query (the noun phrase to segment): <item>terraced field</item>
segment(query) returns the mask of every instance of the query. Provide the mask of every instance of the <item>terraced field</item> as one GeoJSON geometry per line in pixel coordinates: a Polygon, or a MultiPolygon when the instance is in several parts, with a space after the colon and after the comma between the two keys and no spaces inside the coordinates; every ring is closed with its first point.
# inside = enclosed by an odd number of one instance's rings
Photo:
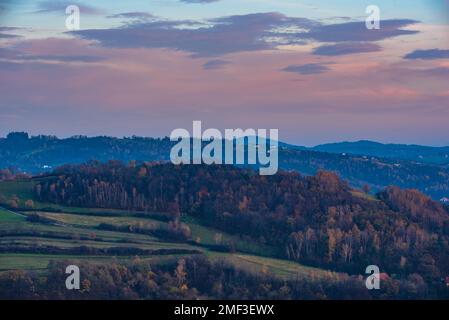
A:
{"type": "Polygon", "coordinates": [[[33,213],[39,214],[39,215],[63,224],[72,225],[83,227],[98,227],[102,223],[110,224],[118,226],[130,225],[131,224],[139,225],[149,228],[156,228],[162,225],[167,224],[150,218],[143,218],[124,216],[117,216],[109,217],[101,216],[89,215],[83,215],[68,213],[59,213],[36,211],[33,213]]]}

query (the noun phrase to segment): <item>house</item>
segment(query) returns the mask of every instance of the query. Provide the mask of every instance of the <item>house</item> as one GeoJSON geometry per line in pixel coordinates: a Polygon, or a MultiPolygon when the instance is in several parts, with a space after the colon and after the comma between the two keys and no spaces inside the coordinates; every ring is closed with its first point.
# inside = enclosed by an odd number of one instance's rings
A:
{"type": "Polygon", "coordinates": [[[449,205],[449,198],[445,197],[444,197],[440,199],[440,203],[441,201],[444,205],[445,204],[449,205]]]}

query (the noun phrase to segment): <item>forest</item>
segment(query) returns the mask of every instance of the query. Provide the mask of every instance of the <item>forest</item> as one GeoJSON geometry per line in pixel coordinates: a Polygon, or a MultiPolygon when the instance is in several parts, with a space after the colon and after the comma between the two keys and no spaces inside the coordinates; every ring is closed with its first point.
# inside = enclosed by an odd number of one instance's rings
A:
{"type": "MultiPolygon", "coordinates": [[[[95,161],[86,164],[62,166],[36,184],[34,191],[38,200],[71,206],[166,212],[170,215],[172,233],[182,233],[185,240],[189,237],[189,232],[180,221],[186,217],[192,217],[204,224],[231,234],[248,237],[260,244],[277,248],[276,256],[303,264],[351,274],[362,274],[367,265],[378,265],[385,276],[403,281],[411,277],[426,286],[433,296],[447,289],[444,280],[448,276],[449,264],[449,221],[448,208],[416,190],[403,190],[397,187],[388,187],[374,196],[353,188],[332,172],[320,171],[314,176],[303,176],[295,172],[283,171],[274,176],[260,176],[250,169],[241,169],[230,166],[175,165],[164,163],[152,163],[138,164],[132,161],[126,165],[118,161],[103,163],[95,161]]],[[[233,251],[231,242],[225,250],[233,251]]]]}

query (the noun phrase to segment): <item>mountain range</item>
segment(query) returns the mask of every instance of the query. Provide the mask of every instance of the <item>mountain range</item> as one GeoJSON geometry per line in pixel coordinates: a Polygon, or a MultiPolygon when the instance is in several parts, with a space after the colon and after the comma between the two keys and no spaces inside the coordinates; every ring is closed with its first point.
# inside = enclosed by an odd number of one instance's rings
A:
{"type": "MultiPolygon", "coordinates": [[[[279,165],[281,169],[297,171],[305,175],[313,175],[322,170],[333,171],[346,180],[354,187],[377,192],[391,185],[409,189],[417,189],[438,200],[449,196],[449,147],[431,147],[411,145],[384,144],[368,141],[325,144],[310,148],[292,145],[279,142],[279,165]]],[[[43,135],[30,137],[27,133],[11,133],[5,138],[0,138],[0,169],[8,168],[11,173],[18,172],[34,174],[44,173],[62,165],[84,163],[94,159],[103,162],[110,160],[119,160],[125,163],[134,160],[138,162],[153,161],[169,161],[170,150],[174,143],[167,138],[130,137],[126,138],[77,136],[64,139],[43,135]]]]}
{"type": "Polygon", "coordinates": [[[449,164],[449,146],[443,147],[434,147],[417,145],[395,144],[384,144],[376,142],[364,140],[353,142],[345,142],[324,144],[313,147],[312,150],[334,153],[345,153],[357,155],[362,155],[380,157],[413,161],[425,163],[444,164],[449,164]]]}

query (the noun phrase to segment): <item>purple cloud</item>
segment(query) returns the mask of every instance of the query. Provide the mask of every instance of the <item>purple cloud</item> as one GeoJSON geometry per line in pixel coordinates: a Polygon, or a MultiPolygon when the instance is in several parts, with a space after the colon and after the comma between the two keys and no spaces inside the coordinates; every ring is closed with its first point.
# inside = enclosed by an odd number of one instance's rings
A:
{"type": "Polygon", "coordinates": [[[321,63],[310,63],[312,64],[296,65],[292,65],[285,67],[287,68],[282,69],[282,71],[300,74],[303,75],[321,74],[331,70],[330,68],[325,65],[327,64],[321,63]]]}
{"type": "Polygon", "coordinates": [[[21,28],[14,27],[0,26],[0,32],[4,32],[13,31],[20,29],[21,28]]]}
{"type": "Polygon", "coordinates": [[[307,19],[291,18],[275,13],[263,13],[238,16],[232,16],[210,20],[206,26],[195,21],[159,21],[143,22],[127,24],[119,28],[109,29],[95,29],[75,31],[71,33],[85,39],[99,41],[105,46],[127,48],[143,47],[148,48],[167,48],[189,52],[195,57],[208,56],[216,56],[236,52],[274,49],[277,43],[266,41],[264,37],[273,36],[278,33],[269,31],[276,27],[295,25],[305,28],[313,26],[314,22],[307,19]],[[185,25],[190,25],[196,28],[181,28],[185,25]]]}
{"type": "Polygon", "coordinates": [[[231,63],[228,61],[216,59],[214,60],[207,61],[204,65],[203,63],[203,69],[208,70],[214,70],[219,69],[231,63]]]}
{"type": "Polygon", "coordinates": [[[14,35],[10,34],[0,33],[0,39],[7,39],[20,37],[18,35],[14,35]]]}
{"type": "Polygon", "coordinates": [[[108,16],[108,18],[120,18],[139,19],[152,19],[156,18],[153,14],[146,12],[124,12],[126,13],[121,13],[108,16]]]}
{"type": "Polygon", "coordinates": [[[410,53],[404,56],[404,59],[421,59],[425,60],[444,59],[449,59],[449,50],[434,49],[430,49],[428,50],[417,50],[410,53]]]}
{"type": "Polygon", "coordinates": [[[31,61],[40,60],[47,61],[68,62],[81,62],[86,63],[99,62],[107,59],[105,57],[85,55],[19,55],[17,58],[21,60],[33,60],[31,61]]]}
{"type": "MultiPolygon", "coordinates": [[[[259,13],[253,14],[224,17],[210,20],[205,22],[187,21],[173,21],[159,20],[128,23],[118,28],[108,29],[90,29],[71,32],[84,39],[99,41],[104,46],[124,48],[167,48],[191,53],[195,57],[210,57],[239,52],[275,49],[280,44],[301,44],[311,40],[322,42],[372,42],[400,35],[413,34],[417,32],[400,29],[405,26],[415,22],[411,20],[391,20],[383,21],[381,30],[367,30],[365,24],[357,22],[327,25],[304,18],[293,18],[277,13],[259,13]],[[296,29],[307,29],[309,32],[284,32],[287,28],[296,29]],[[189,28],[184,27],[189,24],[189,28]]],[[[364,50],[373,50],[378,49],[373,46],[369,48],[366,44],[364,50]]],[[[350,50],[348,45],[345,50],[350,50]]],[[[355,50],[353,45],[351,50],[355,50]]]]}
{"type": "Polygon", "coordinates": [[[300,36],[309,39],[313,39],[322,42],[369,42],[382,40],[393,37],[404,35],[412,35],[418,33],[418,31],[408,30],[401,29],[404,27],[417,23],[418,21],[406,19],[399,19],[395,20],[383,20],[381,23],[381,28],[378,30],[370,30],[366,28],[365,22],[350,22],[338,24],[320,25],[307,32],[300,34],[300,36]]]}
{"type": "Polygon", "coordinates": [[[352,54],[361,53],[376,52],[381,51],[381,47],[375,43],[357,42],[352,42],[350,43],[340,43],[332,45],[327,45],[321,46],[315,49],[313,53],[317,55],[328,56],[335,56],[352,54]]]}
{"type": "Polygon", "coordinates": [[[19,29],[20,28],[12,27],[0,27],[0,39],[4,39],[15,38],[21,37],[19,35],[11,34],[8,32],[14,31],[19,29]]]}

